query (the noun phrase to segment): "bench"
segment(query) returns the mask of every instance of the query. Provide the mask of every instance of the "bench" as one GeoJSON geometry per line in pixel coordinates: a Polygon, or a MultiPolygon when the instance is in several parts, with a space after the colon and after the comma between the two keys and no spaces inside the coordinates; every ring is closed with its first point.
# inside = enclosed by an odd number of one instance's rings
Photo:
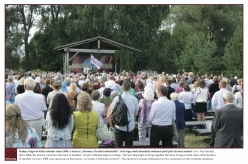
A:
{"type": "Polygon", "coordinates": [[[205,126],[205,125],[208,120],[204,120],[206,121],[186,121],[185,123],[187,127],[192,128],[198,126],[205,126]]]}
{"type": "Polygon", "coordinates": [[[211,129],[193,129],[194,134],[198,136],[207,136],[211,135],[211,129]]]}
{"type": "MultiPolygon", "coordinates": [[[[212,120],[214,116],[205,116],[205,120],[212,120]]],[[[193,117],[192,120],[195,121],[198,119],[193,117]]]]}
{"type": "Polygon", "coordinates": [[[205,115],[206,116],[214,116],[214,113],[216,113],[212,110],[210,110],[206,112],[205,115]]]}

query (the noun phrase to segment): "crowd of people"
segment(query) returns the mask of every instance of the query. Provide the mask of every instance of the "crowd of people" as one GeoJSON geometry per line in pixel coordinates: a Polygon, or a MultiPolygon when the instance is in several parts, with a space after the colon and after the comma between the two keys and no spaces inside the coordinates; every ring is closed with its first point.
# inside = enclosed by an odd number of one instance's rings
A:
{"type": "Polygon", "coordinates": [[[158,147],[161,140],[163,147],[172,147],[173,140],[177,142],[179,147],[185,147],[184,141],[185,135],[186,121],[192,121],[192,117],[196,117],[198,121],[205,121],[205,113],[209,110],[213,110],[215,113],[212,126],[212,141],[210,145],[216,147],[242,147],[241,138],[243,125],[242,109],[243,89],[242,78],[232,75],[228,78],[223,75],[207,75],[202,76],[196,75],[192,72],[185,72],[181,74],[171,74],[152,72],[143,72],[139,71],[136,73],[123,71],[119,73],[106,72],[90,74],[82,73],[72,73],[62,74],[59,72],[27,72],[23,73],[10,70],[6,70],[6,87],[5,91],[6,105],[6,147],[41,147],[42,134],[46,132],[47,136],[45,147],[57,147],[68,148],[72,147],[83,148],[89,147],[94,148],[100,147],[96,135],[96,127],[99,122],[107,125],[109,129],[114,129],[115,137],[115,147],[122,147],[125,140],[125,147],[133,147],[135,124],[138,124],[138,141],[150,141],[150,147],[158,147]],[[111,115],[119,99],[119,95],[121,95],[128,109],[129,126],[119,126],[112,124],[111,115]],[[175,122],[177,129],[178,137],[174,139],[172,123],[175,122]],[[235,125],[227,120],[236,120],[235,125]]]}

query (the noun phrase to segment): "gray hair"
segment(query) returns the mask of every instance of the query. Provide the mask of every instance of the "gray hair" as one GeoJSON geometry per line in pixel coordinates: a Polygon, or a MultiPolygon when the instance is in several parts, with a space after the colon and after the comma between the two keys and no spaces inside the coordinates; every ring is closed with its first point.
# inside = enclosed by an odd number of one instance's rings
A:
{"type": "Polygon", "coordinates": [[[172,101],[174,100],[178,100],[179,96],[179,94],[175,92],[174,92],[170,94],[170,97],[172,101]]]}
{"type": "Polygon", "coordinates": [[[228,103],[232,103],[235,98],[233,93],[231,91],[227,91],[223,93],[223,97],[228,103]]]}
{"type": "Polygon", "coordinates": [[[117,96],[120,94],[116,91],[113,91],[110,96],[110,97],[112,100],[117,96]]]}
{"type": "Polygon", "coordinates": [[[26,88],[29,90],[33,90],[36,85],[36,83],[34,79],[29,77],[30,78],[25,79],[24,81],[24,85],[26,85],[26,88]]]}
{"type": "Polygon", "coordinates": [[[25,78],[23,76],[20,80],[20,85],[24,85],[25,78]]]}

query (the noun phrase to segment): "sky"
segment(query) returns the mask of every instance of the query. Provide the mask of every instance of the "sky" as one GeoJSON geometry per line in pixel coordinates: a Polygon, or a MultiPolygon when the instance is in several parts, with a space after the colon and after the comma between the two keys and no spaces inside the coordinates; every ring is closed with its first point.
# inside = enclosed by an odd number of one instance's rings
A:
{"type": "MultiPolygon", "coordinates": [[[[246,140],[248,135],[247,134],[247,127],[244,136],[244,149],[237,149],[233,150],[229,149],[214,149],[215,152],[217,156],[215,160],[210,162],[213,163],[218,162],[222,163],[227,162],[237,162],[246,159],[247,153],[248,155],[247,148],[247,142],[246,140]]],[[[95,0],[91,0],[90,4],[165,4],[166,1],[162,0],[145,1],[137,1],[143,3],[132,3],[135,1],[131,0],[121,1],[95,0]]],[[[4,34],[5,30],[4,26],[5,24],[4,5],[7,4],[20,4],[21,1],[22,3],[23,4],[35,4],[34,1],[22,1],[13,0],[9,1],[3,0],[2,3],[1,19],[2,27],[1,25],[1,30],[4,34]]],[[[244,17],[243,36],[246,36],[246,31],[247,19],[248,15],[246,14],[248,1],[242,0],[237,0],[233,1],[224,1],[226,5],[227,4],[244,4],[244,17]]],[[[2,126],[2,134],[1,136],[2,142],[0,142],[1,146],[0,145],[2,151],[4,151],[4,119],[5,121],[4,112],[5,107],[4,104],[5,101],[4,96],[4,91],[2,91],[0,102],[2,106],[2,113],[3,111],[2,118],[3,123],[2,126]]],[[[4,81],[5,63],[5,46],[4,41],[5,43],[5,37],[3,37],[1,47],[1,49],[3,53],[3,60],[0,60],[1,64],[0,62],[1,70],[3,71],[1,75],[3,75],[2,80],[0,80],[0,85],[5,87],[4,81]]],[[[244,61],[246,61],[247,58],[245,54],[247,48],[246,41],[244,38],[243,65],[243,69],[244,73],[243,73],[244,95],[245,99],[246,83],[246,76],[245,71],[246,73],[247,66],[244,61]]],[[[85,2],[89,2],[89,1],[55,1],[57,0],[53,1],[52,0],[53,4],[77,4],[85,2]]],[[[175,1],[170,1],[174,4],[186,4],[185,1],[188,4],[199,4],[200,1],[195,1],[191,0],[184,1],[174,0],[175,1]]],[[[201,1],[202,3],[200,4],[223,4],[223,1],[209,0],[207,1],[201,1]]],[[[51,1],[44,0],[42,1],[36,1],[36,4],[51,4],[51,1]]],[[[248,118],[247,113],[244,109],[244,118],[248,118]]],[[[4,152],[0,154],[1,154],[1,158],[0,160],[4,160],[4,152]]],[[[244,127],[246,127],[247,121],[248,120],[244,119],[244,127]]],[[[247,104],[244,100],[244,108],[248,105],[247,104]]],[[[187,163],[185,160],[183,163],[187,163]]],[[[188,162],[192,163],[192,161],[188,162]]]]}

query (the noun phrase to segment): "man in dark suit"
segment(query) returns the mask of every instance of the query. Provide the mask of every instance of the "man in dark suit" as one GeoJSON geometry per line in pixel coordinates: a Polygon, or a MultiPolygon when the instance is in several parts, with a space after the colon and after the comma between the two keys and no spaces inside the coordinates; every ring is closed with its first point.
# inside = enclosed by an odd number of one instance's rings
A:
{"type": "Polygon", "coordinates": [[[178,93],[174,92],[170,94],[171,100],[175,103],[176,107],[176,118],[175,123],[177,127],[177,130],[178,136],[175,140],[177,141],[178,145],[177,147],[183,148],[185,147],[184,143],[185,135],[185,129],[186,127],[185,120],[184,116],[186,111],[185,110],[185,105],[182,103],[178,101],[179,95],[178,93]]]}
{"type": "Polygon", "coordinates": [[[223,94],[223,101],[224,99],[225,106],[216,110],[213,120],[213,129],[215,136],[215,138],[214,147],[219,148],[239,148],[243,147],[241,139],[243,127],[243,121],[242,108],[240,108],[236,107],[233,103],[234,97],[233,93],[229,91],[228,91],[223,94]]]}
{"type": "Polygon", "coordinates": [[[171,79],[167,79],[166,82],[166,86],[168,89],[167,97],[170,101],[171,99],[170,94],[176,91],[175,90],[175,89],[171,87],[171,83],[172,83],[171,79]]]}

